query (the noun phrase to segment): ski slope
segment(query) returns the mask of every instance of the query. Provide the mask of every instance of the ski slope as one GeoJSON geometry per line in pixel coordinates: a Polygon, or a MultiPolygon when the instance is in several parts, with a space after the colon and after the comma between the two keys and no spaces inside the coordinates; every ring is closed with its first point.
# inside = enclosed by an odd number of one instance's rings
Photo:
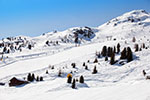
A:
{"type": "MultiPolygon", "coordinates": [[[[72,28],[62,32],[53,33],[53,32],[43,35],[36,37],[27,37],[35,44],[33,50],[27,50],[25,47],[22,52],[16,51],[16,52],[4,55],[3,61],[0,61],[0,81],[6,84],[0,87],[0,100],[14,100],[18,99],[25,100],[38,100],[42,99],[47,100],[51,99],[56,100],[92,100],[90,99],[97,100],[150,100],[150,80],[146,80],[146,78],[141,71],[146,70],[148,76],[150,73],[150,40],[149,42],[150,36],[150,14],[142,10],[135,10],[113,19],[106,23],[96,28],[92,28],[95,35],[90,41],[86,41],[86,39],[78,46],[75,45],[72,38],[73,38],[72,33],[74,28],[72,28]],[[106,62],[104,57],[98,59],[98,63],[93,63],[96,57],[95,55],[96,51],[99,52],[101,51],[103,46],[109,46],[113,47],[117,45],[117,43],[121,43],[121,51],[125,47],[131,47],[134,56],[134,60],[124,65],[115,64],[111,65],[109,64],[110,58],[106,62]],[[28,73],[33,73],[36,75],[43,76],[44,81],[40,82],[35,81],[23,86],[12,87],[8,87],[9,81],[12,77],[16,77],[22,79],[27,77],[28,73]],[[77,89],[72,89],[70,84],[67,83],[67,74],[72,72],[73,78],[78,79],[83,74],[85,81],[84,85],[78,82],[76,84],[77,89]],[[63,36],[68,36],[71,41],[67,43],[61,42],[56,46],[46,46],[45,41],[49,40],[56,41],[60,41],[63,36]],[[147,48],[148,49],[142,49],[142,51],[134,52],[134,46],[137,42],[141,46],[144,42],[147,48]],[[97,67],[98,73],[96,74],[91,74],[95,65],[97,67]],[[88,67],[88,71],[82,66],[84,61],[88,67]],[[72,69],[71,63],[76,63],[76,67],[72,69]],[[58,78],[58,73],[61,69],[62,76],[58,78]],[[136,42],[132,42],[132,37],[136,37],[136,42]],[[134,22],[131,22],[128,18],[134,19],[134,22]],[[50,68],[54,65],[54,69],[50,68]],[[48,74],[46,74],[46,70],[48,70],[48,74]]],[[[120,56],[118,53],[114,59],[119,60],[120,56]]]]}

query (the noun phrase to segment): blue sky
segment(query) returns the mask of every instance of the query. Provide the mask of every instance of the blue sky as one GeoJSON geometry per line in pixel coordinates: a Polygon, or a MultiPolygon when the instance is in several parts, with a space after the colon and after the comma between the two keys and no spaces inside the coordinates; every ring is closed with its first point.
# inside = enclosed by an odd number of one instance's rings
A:
{"type": "Polygon", "coordinates": [[[122,14],[129,11],[136,9],[143,9],[149,12],[150,12],[150,0],[0,0],[0,38],[6,37],[9,36],[24,35],[31,36],[37,36],[45,32],[56,30],[64,30],[71,27],[80,26],[91,26],[93,27],[98,26],[109,20],[122,14]]]}

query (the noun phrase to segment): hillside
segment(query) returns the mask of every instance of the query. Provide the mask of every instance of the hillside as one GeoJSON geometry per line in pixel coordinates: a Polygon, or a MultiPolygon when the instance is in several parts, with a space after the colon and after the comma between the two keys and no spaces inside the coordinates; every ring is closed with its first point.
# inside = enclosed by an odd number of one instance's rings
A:
{"type": "Polygon", "coordinates": [[[61,32],[57,31],[43,34],[37,37],[29,37],[25,36],[11,37],[4,39],[0,41],[0,50],[1,55],[0,68],[0,83],[4,83],[4,85],[0,85],[0,100],[14,100],[18,99],[25,100],[38,100],[42,99],[47,100],[51,99],[56,100],[71,100],[69,99],[78,100],[92,100],[90,99],[99,100],[150,100],[150,85],[149,87],[150,81],[148,78],[150,78],[150,29],[150,14],[143,10],[133,10],[135,11],[128,12],[118,17],[113,19],[98,27],[93,28],[87,27],[79,27],[71,28],[67,30],[61,32]],[[37,81],[37,79],[25,85],[15,86],[9,87],[10,79],[15,77],[21,80],[28,81],[28,77],[27,77],[29,73],[34,73],[35,78],[43,76],[43,81],[37,81]],[[102,52],[105,45],[114,52],[115,58],[114,56],[115,62],[112,64],[110,63],[112,59],[112,53],[109,58],[108,52],[109,53],[107,49],[107,56],[104,56],[102,52]],[[72,75],[72,79],[76,79],[76,88],[72,90],[72,84],[67,83],[67,76],[69,73],[72,75]],[[125,59],[121,59],[122,52],[125,47],[127,51],[125,59]],[[129,52],[131,47],[132,55],[133,60],[129,61],[128,56],[129,52]],[[84,83],[79,83],[80,79],[79,79],[82,74],[84,77],[84,83]],[[120,50],[117,54],[118,49],[117,46],[119,42],[120,46],[120,50]],[[143,74],[143,69],[146,73],[145,77],[143,74]],[[108,55],[108,61],[105,60],[108,55]],[[93,73],[95,68],[97,72],[93,73]]]}

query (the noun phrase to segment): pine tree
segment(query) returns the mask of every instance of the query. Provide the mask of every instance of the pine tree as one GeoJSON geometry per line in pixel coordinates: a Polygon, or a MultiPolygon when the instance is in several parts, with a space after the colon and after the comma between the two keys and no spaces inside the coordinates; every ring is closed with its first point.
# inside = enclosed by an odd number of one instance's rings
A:
{"type": "Polygon", "coordinates": [[[47,75],[49,73],[47,69],[46,72],[47,75]]]}
{"type": "Polygon", "coordinates": [[[51,69],[54,69],[54,66],[52,66],[51,69]]]}
{"type": "Polygon", "coordinates": [[[104,58],[107,54],[107,48],[108,47],[104,46],[103,47],[101,54],[104,58]]]}
{"type": "Polygon", "coordinates": [[[70,65],[74,68],[77,66],[75,65],[77,64],[73,63],[70,65]]]}
{"type": "Polygon", "coordinates": [[[75,89],[76,87],[76,83],[75,79],[73,79],[72,88],[75,89]]]}
{"type": "Polygon", "coordinates": [[[102,55],[98,52],[96,52],[96,57],[100,58],[101,56],[102,55]]]}
{"type": "Polygon", "coordinates": [[[142,48],[140,48],[139,51],[142,51],[142,48]]]}
{"type": "Polygon", "coordinates": [[[32,46],[30,44],[29,43],[28,48],[30,51],[32,46]]]}
{"type": "Polygon", "coordinates": [[[93,70],[92,74],[96,74],[98,72],[96,68],[96,65],[93,70]]]}
{"type": "Polygon", "coordinates": [[[76,37],[74,41],[75,43],[79,43],[78,37],[76,37]]]}
{"type": "Polygon", "coordinates": [[[46,45],[49,45],[49,41],[46,41],[46,45]]]}
{"type": "Polygon", "coordinates": [[[79,81],[80,83],[84,83],[84,78],[81,74],[79,81]]]}
{"type": "Polygon", "coordinates": [[[117,54],[121,53],[120,52],[120,44],[118,42],[117,47],[117,54]]]}
{"type": "Polygon", "coordinates": [[[106,55],[105,60],[106,61],[108,61],[108,57],[106,55]]]}
{"type": "Polygon", "coordinates": [[[114,49],[113,50],[115,54],[116,52],[116,47],[114,45],[114,49]]]}
{"type": "Polygon", "coordinates": [[[77,83],[79,81],[77,77],[76,80],[77,83]]]}
{"type": "Polygon", "coordinates": [[[32,80],[31,74],[30,72],[27,76],[27,80],[31,82],[32,80]]]}
{"type": "Polygon", "coordinates": [[[88,66],[86,64],[85,69],[88,70],[88,66]]]}
{"type": "Polygon", "coordinates": [[[40,80],[41,81],[43,81],[43,77],[41,75],[40,80]]]}
{"type": "Polygon", "coordinates": [[[110,58],[110,63],[111,65],[115,64],[115,53],[112,53],[111,60],[110,58]]]}
{"type": "Polygon", "coordinates": [[[138,44],[135,44],[135,52],[139,51],[139,47],[138,44]]]}
{"type": "Polygon", "coordinates": [[[146,71],[144,69],[143,71],[143,75],[145,76],[146,75],[146,71]]]}
{"type": "Polygon", "coordinates": [[[107,56],[110,57],[111,57],[111,56],[113,52],[113,48],[112,47],[108,47],[108,49],[107,56]]]}
{"type": "Polygon", "coordinates": [[[71,83],[72,81],[72,77],[70,75],[67,80],[67,83],[71,83]]]}
{"type": "Polygon", "coordinates": [[[134,37],[133,36],[132,42],[136,42],[136,38],[134,37]]]}
{"type": "Polygon", "coordinates": [[[98,59],[96,57],[93,63],[98,63],[98,59]]]}
{"type": "Polygon", "coordinates": [[[61,77],[61,73],[62,75],[61,70],[59,70],[58,75],[60,77],[61,77]]]}
{"type": "Polygon", "coordinates": [[[133,60],[133,56],[132,51],[130,47],[127,47],[127,62],[129,62],[133,60]]]}
{"type": "Polygon", "coordinates": [[[39,81],[39,76],[37,76],[36,81],[39,81]]]}
{"type": "Polygon", "coordinates": [[[83,66],[85,66],[85,62],[84,61],[83,66]]]}
{"type": "Polygon", "coordinates": [[[143,43],[142,47],[145,48],[145,43],[143,43]]]}
{"type": "Polygon", "coordinates": [[[125,47],[121,53],[121,55],[120,59],[126,59],[127,57],[127,51],[125,47]]]}
{"type": "Polygon", "coordinates": [[[35,76],[33,72],[31,76],[31,81],[34,81],[35,80],[35,76]]]}

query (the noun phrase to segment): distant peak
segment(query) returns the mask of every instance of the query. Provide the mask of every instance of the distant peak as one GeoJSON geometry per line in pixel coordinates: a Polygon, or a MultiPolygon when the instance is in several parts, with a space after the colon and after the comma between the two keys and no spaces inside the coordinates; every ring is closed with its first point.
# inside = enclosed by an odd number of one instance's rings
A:
{"type": "Polygon", "coordinates": [[[140,10],[133,10],[129,12],[125,13],[126,14],[138,15],[139,14],[147,14],[149,13],[142,9],[140,10]]]}

